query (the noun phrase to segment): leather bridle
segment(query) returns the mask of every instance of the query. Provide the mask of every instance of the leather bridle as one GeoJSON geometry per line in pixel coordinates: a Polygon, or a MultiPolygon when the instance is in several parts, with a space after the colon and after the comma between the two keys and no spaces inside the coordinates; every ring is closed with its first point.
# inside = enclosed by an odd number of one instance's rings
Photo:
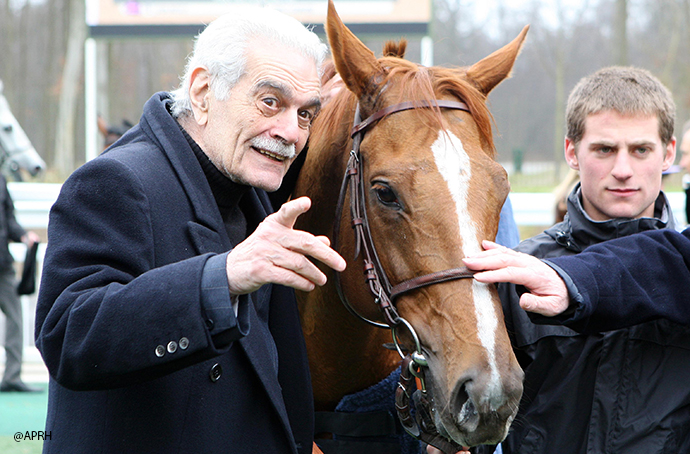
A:
{"type": "Polygon", "coordinates": [[[452,280],[470,278],[475,274],[464,266],[415,277],[392,286],[388,277],[381,264],[372,238],[366,211],[366,191],[362,168],[362,158],[360,146],[365,133],[384,117],[399,112],[413,109],[424,108],[452,109],[471,112],[465,102],[446,100],[412,101],[399,103],[382,109],[361,121],[359,102],[356,107],[351,136],[353,140],[352,148],[341,186],[336,212],[333,235],[333,248],[338,251],[340,227],[346,191],[350,188],[350,209],[353,228],[355,232],[355,259],[363,250],[364,274],[369,290],[383,315],[384,323],[372,320],[360,314],[349,302],[342,289],[340,273],[336,272],[336,286],[340,299],[350,313],[367,323],[378,327],[391,329],[395,348],[403,359],[404,368],[396,397],[396,406],[400,420],[405,430],[414,437],[433,445],[447,452],[460,450],[460,446],[441,437],[433,424],[433,419],[429,416],[432,411],[426,393],[426,385],[424,379],[424,369],[428,366],[418,337],[411,324],[399,315],[394,303],[397,297],[416,289],[452,280]],[[409,373],[418,378],[421,385],[421,396],[415,396],[418,402],[416,415],[417,423],[410,415],[409,400],[411,396],[409,373]],[[415,351],[410,354],[405,354],[399,342],[397,330],[402,325],[409,331],[415,344],[415,351]]]}

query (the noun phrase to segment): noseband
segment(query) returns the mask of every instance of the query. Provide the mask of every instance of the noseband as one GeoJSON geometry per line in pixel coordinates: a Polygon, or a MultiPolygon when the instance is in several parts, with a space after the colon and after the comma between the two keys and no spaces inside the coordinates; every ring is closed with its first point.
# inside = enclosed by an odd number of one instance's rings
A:
{"type": "Polygon", "coordinates": [[[333,249],[338,250],[339,233],[346,191],[350,188],[350,209],[353,228],[355,232],[355,259],[363,250],[364,273],[366,282],[376,304],[382,312],[385,323],[374,321],[358,313],[347,299],[342,289],[340,273],[336,272],[336,286],[340,299],[349,312],[363,321],[377,327],[391,329],[395,348],[403,359],[403,369],[398,389],[396,393],[396,406],[399,418],[406,431],[416,438],[433,445],[446,452],[456,452],[461,447],[439,436],[434,425],[424,379],[424,368],[428,367],[418,336],[410,323],[400,316],[394,304],[395,298],[416,289],[452,280],[470,278],[475,274],[464,266],[415,277],[392,286],[388,277],[380,262],[372,237],[366,211],[366,191],[362,170],[362,158],[360,147],[365,132],[383,118],[393,113],[420,108],[439,108],[459,110],[471,113],[465,102],[445,100],[428,101],[403,102],[382,109],[362,121],[360,114],[360,107],[357,103],[351,135],[353,142],[337,205],[333,236],[333,249]],[[401,347],[397,333],[399,326],[404,326],[409,332],[414,342],[415,351],[406,355],[401,347]],[[421,392],[415,393],[416,409],[416,423],[410,413],[409,400],[414,391],[414,376],[420,380],[421,392]]]}

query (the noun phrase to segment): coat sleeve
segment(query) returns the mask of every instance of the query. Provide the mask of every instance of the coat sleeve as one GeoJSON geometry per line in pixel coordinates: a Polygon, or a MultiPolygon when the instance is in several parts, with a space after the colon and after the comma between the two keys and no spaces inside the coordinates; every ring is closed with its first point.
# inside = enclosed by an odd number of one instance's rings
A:
{"type": "MultiPolygon", "coordinates": [[[[48,242],[36,313],[36,343],[52,376],[64,387],[80,390],[120,387],[159,377],[222,353],[213,343],[201,304],[201,280],[205,263],[212,254],[196,256],[190,244],[167,245],[185,251],[186,256],[176,262],[156,267],[154,242],[167,233],[153,231],[149,202],[140,180],[125,165],[112,159],[97,159],[77,170],[66,182],[50,214],[48,242]]],[[[237,328],[233,333],[235,339],[242,335],[237,328]]]]}
{"type": "Polygon", "coordinates": [[[661,317],[680,324],[690,325],[690,304],[687,299],[690,294],[690,228],[681,233],[668,229],[640,233],[598,244],[575,256],[546,259],[568,284],[572,309],[556,320],[582,332],[597,332],[623,328],[661,317]]]}

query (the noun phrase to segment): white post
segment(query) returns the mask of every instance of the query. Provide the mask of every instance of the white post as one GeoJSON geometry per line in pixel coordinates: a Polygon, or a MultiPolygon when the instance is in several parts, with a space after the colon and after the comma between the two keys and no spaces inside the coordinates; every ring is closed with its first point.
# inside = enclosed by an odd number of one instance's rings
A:
{"type": "Polygon", "coordinates": [[[422,65],[428,67],[433,66],[433,40],[430,36],[426,36],[421,39],[421,55],[420,57],[422,65]]]}
{"type": "Polygon", "coordinates": [[[98,58],[96,41],[90,37],[85,40],[85,56],[84,60],[85,76],[85,160],[88,161],[98,156],[99,152],[97,121],[97,58],[98,58]]]}

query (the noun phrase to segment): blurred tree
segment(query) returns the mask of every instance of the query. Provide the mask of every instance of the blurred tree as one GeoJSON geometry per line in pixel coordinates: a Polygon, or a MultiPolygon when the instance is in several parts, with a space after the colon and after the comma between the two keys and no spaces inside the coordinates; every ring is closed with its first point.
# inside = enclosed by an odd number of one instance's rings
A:
{"type": "MultiPolygon", "coordinates": [[[[522,53],[514,69],[514,77],[501,84],[488,98],[497,127],[496,144],[500,160],[511,165],[513,148],[524,150],[524,172],[533,160],[563,163],[563,114],[567,94],[581,77],[603,66],[625,62],[648,69],[660,77],[672,91],[677,103],[679,128],[690,116],[690,0],[592,0],[580,2],[569,0],[433,0],[434,63],[447,66],[465,66],[473,63],[506,44],[529,22],[531,28],[522,53]]],[[[0,0],[0,77],[5,81],[5,92],[16,116],[39,152],[51,167],[59,167],[62,178],[84,161],[83,40],[86,32],[83,21],[84,0],[0,0]]],[[[99,113],[112,123],[119,123],[124,119],[137,122],[143,104],[154,91],[174,89],[191,47],[191,37],[157,38],[99,39],[99,113]]],[[[419,52],[416,39],[411,39],[409,57],[414,60],[419,52]]],[[[378,52],[381,44],[363,37],[378,52]]]]}
{"type": "Polygon", "coordinates": [[[68,0],[69,16],[69,33],[64,66],[63,65],[58,115],[56,120],[57,128],[55,142],[55,155],[53,163],[60,177],[66,177],[75,167],[75,136],[77,117],[77,105],[79,98],[80,83],[83,71],[83,62],[84,42],[86,37],[85,10],[85,0],[68,0]]]}
{"type": "Polygon", "coordinates": [[[622,66],[628,66],[628,50],[627,27],[628,14],[627,11],[627,0],[616,0],[615,31],[615,38],[614,36],[616,51],[616,57],[615,64],[622,66]]]}

